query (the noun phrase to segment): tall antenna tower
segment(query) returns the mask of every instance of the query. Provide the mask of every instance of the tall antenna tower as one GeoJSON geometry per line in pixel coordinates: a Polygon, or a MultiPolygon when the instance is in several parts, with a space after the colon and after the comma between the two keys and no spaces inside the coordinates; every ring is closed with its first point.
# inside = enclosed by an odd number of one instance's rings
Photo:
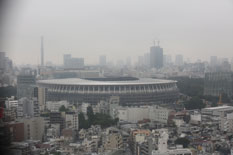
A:
{"type": "Polygon", "coordinates": [[[41,66],[44,66],[44,47],[43,43],[44,39],[42,35],[41,38],[41,66]]]}

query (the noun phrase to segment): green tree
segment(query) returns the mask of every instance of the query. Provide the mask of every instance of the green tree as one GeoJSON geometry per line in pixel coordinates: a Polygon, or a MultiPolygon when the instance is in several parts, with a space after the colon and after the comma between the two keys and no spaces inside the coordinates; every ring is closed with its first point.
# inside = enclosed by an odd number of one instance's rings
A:
{"type": "Polygon", "coordinates": [[[89,124],[93,124],[94,118],[95,120],[95,114],[94,116],[93,110],[91,106],[88,106],[87,108],[87,112],[88,120],[89,124]]]}
{"type": "Polygon", "coordinates": [[[79,128],[82,129],[82,128],[86,129],[90,127],[90,126],[87,120],[86,121],[83,113],[81,113],[78,115],[79,119],[79,128]]]}
{"type": "Polygon", "coordinates": [[[63,104],[59,109],[60,112],[66,112],[67,110],[63,104]]]}
{"type": "Polygon", "coordinates": [[[201,109],[205,107],[205,105],[202,100],[198,97],[196,96],[197,97],[193,97],[186,103],[185,104],[185,108],[189,110],[197,109],[201,109]]]}
{"type": "Polygon", "coordinates": [[[179,138],[175,140],[175,144],[183,145],[184,148],[187,148],[190,142],[187,138],[179,138]]]}
{"type": "Polygon", "coordinates": [[[192,97],[197,96],[201,97],[203,96],[204,84],[204,79],[202,78],[196,78],[182,77],[178,77],[176,78],[171,78],[174,80],[178,81],[177,85],[180,91],[180,92],[184,94],[192,97]]]}
{"type": "Polygon", "coordinates": [[[92,125],[99,125],[103,128],[109,127],[110,126],[115,125],[117,124],[119,120],[118,118],[114,119],[109,115],[105,114],[99,113],[94,114],[93,111],[92,107],[91,106],[87,108],[87,113],[88,119],[86,120],[83,113],[80,113],[79,116],[79,128],[82,129],[82,128],[86,129],[90,127],[92,125]]]}

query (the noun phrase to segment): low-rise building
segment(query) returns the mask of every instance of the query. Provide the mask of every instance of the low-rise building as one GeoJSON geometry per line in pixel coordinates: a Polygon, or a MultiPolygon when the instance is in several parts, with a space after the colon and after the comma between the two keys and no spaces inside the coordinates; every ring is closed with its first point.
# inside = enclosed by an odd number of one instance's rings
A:
{"type": "Polygon", "coordinates": [[[160,130],[160,132],[158,142],[158,150],[154,150],[152,151],[152,155],[192,155],[192,153],[190,149],[184,149],[181,147],[180,147],[173,149],[168,149],[167,141],[168,141],[169,136],[166,130],[160,130]]]}

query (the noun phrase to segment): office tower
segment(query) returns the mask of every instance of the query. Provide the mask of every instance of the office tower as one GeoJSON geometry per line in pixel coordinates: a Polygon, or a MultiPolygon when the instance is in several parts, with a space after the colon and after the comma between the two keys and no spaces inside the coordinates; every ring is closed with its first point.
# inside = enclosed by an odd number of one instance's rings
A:
{"type": "Polygon", "coordinates": [[[150,67],[150,53],[145,53],[144,56],[144,63],[146,67],[150,67]]]}
{"type": "Polygon", "coordinates": [[[4,70],[5,68],[5,52],[0,52],[0,70],[4,70]]]}
{"type": "Polygon", "coordinates": [[[106,55],[103,55],[99,56],[99,65],[102,66],[106,66],[106,55]]]}
{"type": "Polygon", "coordinates": [[[71,54],[64,54],[63,57],[63,64],[64,66],[68,66],[68,63],[71,58],[71,54]]]}
{"type": "Polygon", "coordinates": [[[231,71],[233,71],[233,57],[231,60],[231,71]]]}
{"type": "Polygon", "coordinates": [[[144,64],[144,57],[142,56],[138,56],[138,66],[143,66],[144,64]]]}
{"type": "Polygon", "coordinates": [[[22,116],[21,116],[17,114],[17,117],[23,117],[23,116],[30,117],[39,117],[39,107],[38,100],[36,98],[32,98],[30,99],[25,97],[18,100],[18,102],[17,113],[18,111],[23,114],[22,115],[22,116]]]}
{"type": "Polygon", "coordinates": [[[127,57],[126,62],[126,66],[129,67],[131,66],[131,57],[127,57]]]}
{"type": "Polygon", "coordinates": [[[218,62],[218,60],[217,56],[211,56],[210,59],[210,66],[214,67],[217,66],[218,62]]]}
{"type": "Polygon", "coordinates": [[[70,55],[72,54],[64,54],[63,59],[64,68],[67,69],[80,69],[84,67],[84,58],[74,58],[70,55]]]}
{"type": "Polygon", "coordinates": [[[44,50],[43,39],[43,35],[41,38],[41,66],[44,66],[44,50]]]}
{"type": "Polygon", "coordinates": [[[205,73],[204,86],[204,95],[218,96],[222,94],[227,94],[228,96],[232,96],[232,90],[233,84],[232,73],[230,72],[225,72],[219,71],[217,72],[213,72],[205,73]]]}
{"type": "Polygon", "coordinates": [[[163,58],[164,56],[163,62],[164,60],[163,64],[166,65],[170,65],[172,62],[171,55],[164,55],[163,58]]]}
{"type": "Polygon", "coordinates": [[[178,66],[182,66],[184,64],[183,60],[183,56],[179,54],[180,55],[176,55],[175,64],[178,66]]]}
{"type": "Polygon", "coordinates": [[[163,67],[163,47],[162,49],[159,45],[159,42],[157,46],[155,46],[155,45],[150,48],[150,67],[152,68],[156,68],[158,69],[163,67]]]}
{"type": "Polygon", "coordinates": [[[37,91],[33,90],[36,88],[36,71],[26,68],[24,68],[17,77],[17,98],[20,99],[20,98],[25,97],[29,98],[37,96],[37,94],[33,94],[37,91]]]}

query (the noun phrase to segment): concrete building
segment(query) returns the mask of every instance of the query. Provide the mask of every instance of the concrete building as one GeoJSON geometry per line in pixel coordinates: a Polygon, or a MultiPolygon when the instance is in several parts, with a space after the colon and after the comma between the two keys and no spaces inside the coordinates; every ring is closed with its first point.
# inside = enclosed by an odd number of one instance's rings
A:
{"type": "Polygon", "coordinates": [[[148,119],[148,107],[122,107],[117,109],[118,113],[117,117],[118,117],[120,121],[125,121],[135,123],[137,123],[139,120],[148,119]]]}
{"type": "Polygon", "coordinates": [[[32,70],[28,68],[24,68],[21,72],[17,77],[17,99],[19,99],[23,97],[32,98],[30,97],[34,97],[38,94],[35,94],[36,82],[36,71],[32,70]]]}
{"type": "Polygon", "coordinates": [[[231,72],[208,72],[210,73],[205,73],[204,88],[204,95],[218,96],[222,94],[227,94],[225,95],[232,96],[233,94],[232,88],[233,86],[233,76],[231,72]]]}
{"type": "Polygon", "coordinates": [[[148,119],[149,119],[154,122],[165,123],[165,125],[168,121],[171,110],[167,109],[168,108],[163,108],[159,106],[142,106],[140,107],[116,107],[115,110],[117,114],[116,115],[117,119],[118,117],[120,121],[124,121],[134,123],[136,123],[141,120],[148,119]]]}
{"type": "Polygon", "coordinates": [[[152,106],[148,107],[149,120],[150,119],[152,121],[163,123],[166,123],[164,124],[168,123],[169,118],[171,111],[170,109],[165,108],[158,106],[152,106]]]}
{"type": "Polygon", "coordinates": [[[60,126],[60,134],[61,132],[65,127],[65,113],[55,112],[50,112],[49,120],[50,119],[49,121],[50,125],[57,124],[61,125],[60,126]]]}
{"type": "Polygon", "coordinates": [[[34,117],[32,118],[24,118],[20,120],[20,121],[24,123],[24,140],[38,140],[42,141],[43,136],[44,134],[45,126],[44,119],[41,117],[34,117]]]}
{"type": "Polygon", "coordinates": [[[46,109],[52,112],[59,112],[60,107],[63,106],[66,108],[68,108],[69,103],[66,101],[47,101],[46,104],[46,109]]]}
{"type": "Polygon", "coordinates": [[[20,142],[24,141],[24,123],[22,122],[8,122],[6,126],[8,127],[11,133],[12,138],[12,142],[20,142]]]}
{"type": "Polygon", "coordinates": [[[230,132],[230,133],[233,132],[233,113],[228,113],[230,114],[224,114],[226,115],[222,114],[221,116],[220,123],[219,122],[219,127],[221,131],[230,132]]]}
{"type": "Polygon", "coordinates": [[[194,124],[198,124],[202,121],[201,117],[201,113],[196,111],[195,111],[191,114],[190,115],[190,123],[194,124]]]}
{"type": "Polygon", "coordinates": [[[217,56],[211,56],[210,59],[210,66],[212,67],[216,67],[218,64],[218,60],[217,56]]]}
{"type": "Polygon", "coordinates": [[[5,60],[6,56],[5,58],[5,52],[0,52],[0,70],[4,70],[5,68],[5,60]]]}
{"type": "Polygon", "coordinates": [[[29,99],[24,97],[24,98],[19,99],[18,102],[18,108],[20,110],[18,110],[17,111],[17,117],[19,116],[18,114],[19,112],[22,113],[20,112],[22,111],[18,111],[21,110],[21,107],[23,108],[23,116],[32,117],[39,117],[40,114],[38,101],[37,98],[33,98],[29,99]]]}
{"type": "Polygon", "coordinates": [[[97,153],[98,151],[99,137],[97,136],[92,136],[88,138],[85,138],[82,143],[83,147],[84,146],[86,154],[87,153],[95,153],[93,152],[97,153]]]}
{"type": "Polygon", "coordinates": [[[91,105],[88,103],[82,103],[81,107],[81,111],[82,113],[87,114],[87,108],[91,105]]]}
{"type": "Polygon", "coordinates": [[[227,113],[232,113],[233,111],[233,107],[231,106],[221,106],[217,107],[204,108],[201,110],[202,118],[203,121],[211,120],[210,121],[214,120],[218,122],[219,121],[221,116],[224,115],[229,114],[227,113]]]}
{"type": "Polygon", "coordinates": [[[182,66],[184,63],[183,59],[183,55],[176,55],[175,62],[176,65],[178,66],[182,66]]]}
{"type": "Polygon", "coordinates": [[[155,46],[155,45],[151,47],[150,50],[150,67],[152,68],[156,68],[158,69],[163,67],[163,47],[162,49],[159,45],[157,46],[155,46]]]}
{"type": "Polygon", "coordinates": [[[106,66],[107,62],[106,61],[106,55],[102,55],[100,56],[99,57],[99,66],[106,66]]]}
{"type": "Polygon", "coordinates": [[[123,147],[123,138],[120,132],[121,131],[115,128],[109,127],[111,128],[107,128],[105,133],[102,136],[102,146],[101,151],[103,152],[107,150],[113,150],[122,149],[123,147]]]}
{"type": "Polygon", "coordinates": [[[160,132],[158,142],[158,150],[154,150],[152,151],[152,155],[192,155],[192,153],[190,149],[177,148],[175,149],[169,149],[167,143],[169,136],[166,130],[160,130],[160,132]]]}
{"type": "Polygon", "coordinates": [[[73,112],[68,112],[70,113],[66,113],[65,118],[66,128],[69,128],[74,130],[78,130],[79,128],[79,123],[78,114],[73,112]]]}
{"type": "Polygon", "coordinates": [[[144,143],[146,141],[146,137],[151,135],[151,134],[150,130],[140,129],[136,130],[131,131],[130,135],[129,146],[129,147],[133,154],[135,154],[139,155],[141,151],[139,145],[140,144],[144,143]]]}
{"type": "Polygon", "coordinates": [[[66,54],[63,56],[64,68],[67,69],[80,69],[84,67],[84,58],[74,58],[70,55],[72,54],[66,54]]]}

